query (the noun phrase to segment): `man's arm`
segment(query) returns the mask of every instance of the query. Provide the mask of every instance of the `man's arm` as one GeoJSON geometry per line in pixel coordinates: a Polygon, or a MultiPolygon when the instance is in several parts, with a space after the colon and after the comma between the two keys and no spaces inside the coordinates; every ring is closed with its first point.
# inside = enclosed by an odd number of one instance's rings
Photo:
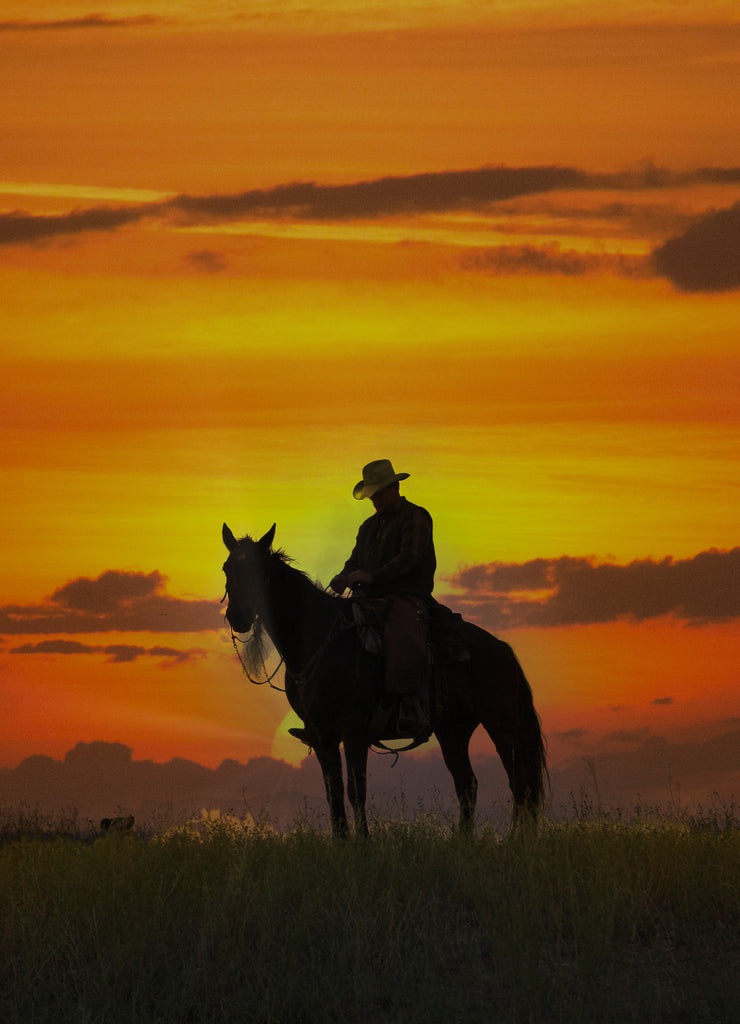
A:
{"type": "Polygon", "coordinates": [[[331,580],[329,587],[337,593],[341,594],[352,585],[352,576],[359,571],[358,566],[359,533],[354,547],[342,570],[331,580]]]}

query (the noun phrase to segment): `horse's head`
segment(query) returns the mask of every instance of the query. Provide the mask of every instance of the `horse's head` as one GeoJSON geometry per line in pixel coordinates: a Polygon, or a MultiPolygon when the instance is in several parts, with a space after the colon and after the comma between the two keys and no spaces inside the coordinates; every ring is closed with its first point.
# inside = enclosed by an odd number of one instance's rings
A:
{"type": "Polygon", "coordinates": [[[221,535],[230,554],[223,566],[226,577],[226,594],[229,599],[225,617],[233,630],[238,633],[246,633],[252,628],[257,616],[264,613],[271,547],[275,532],[275,524],[258,542],[246,537],[238,541],[225,523],[221,535]]]}

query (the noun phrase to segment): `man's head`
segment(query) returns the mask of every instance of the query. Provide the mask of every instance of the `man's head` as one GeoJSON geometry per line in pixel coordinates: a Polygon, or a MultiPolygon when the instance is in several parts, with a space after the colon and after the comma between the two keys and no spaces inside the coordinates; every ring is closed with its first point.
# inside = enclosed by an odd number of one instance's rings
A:
{"type": "Polygon", "coordinates": [[[384,512],[392,508],[399,502],[400,498],[399,486],[398,482],[394,482],[386,487],[374,493],[371,497],[372,502],[376,512],[384,512]]]}
{"type": "Polygon", "coordinates": [[[398,493],[398,482],[409,477],[409,473],[395,473],[391,461],[383,459],[374,461],[366,465],[363,469],[363,478],[355,486],[353,490],[353,496],[359,500],[369,497],[372,498],[395,484],[395,493],[398,493]]]}

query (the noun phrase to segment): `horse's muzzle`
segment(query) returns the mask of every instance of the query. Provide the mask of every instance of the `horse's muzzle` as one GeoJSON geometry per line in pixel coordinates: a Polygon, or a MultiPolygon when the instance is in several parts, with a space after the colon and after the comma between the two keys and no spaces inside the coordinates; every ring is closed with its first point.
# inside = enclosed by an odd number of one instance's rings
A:
{"type": "Polygon", "coordinates": [[[231,605],[228,605],[225,615],[226,619],[234,632],[239,633],[246,633],[250,631],[253,625],[254,620],[254,616],[231,605]]]}

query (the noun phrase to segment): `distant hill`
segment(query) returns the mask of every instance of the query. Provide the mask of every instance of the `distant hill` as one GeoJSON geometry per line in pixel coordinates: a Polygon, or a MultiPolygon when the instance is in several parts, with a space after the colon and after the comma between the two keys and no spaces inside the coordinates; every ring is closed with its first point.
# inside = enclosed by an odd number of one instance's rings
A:
{"type": "MultiPolygon", "coordinates": [[[[51,814],[74,810],[82,821],[133,813],[139,821],[170,821],[208,809],[265,819],[282,829],[301,820],[320,829],[327,825],[323,780],[316,756],[307,757],[299,767],[266,756],[243,763],[227,758],[215,770],[178,757],[164,763],[133,760],[132,749],[122,743],[80,742],[59,761],[44,755],[29,756],[15,768],[0,769],[0,806],[23,806],[51,814]]],[[[553,813],[560,817],[590,804],[629,809],[637,805],[690,804],[718,799],[727,802],[740,795],[740,730],[736,729],[698,742],[670,743],[662,737],[647,737],[637,748],[578,758],[565,768],[551,771],[553,813]]],[[[458,812],[452,781],[437,749],[422,757],[369,755],[368,805],[372,814],[393,818],[426,810],[454,820],[458,812]]],[[[503,768],[496,756],[486,756],[473,759],[479,783],[479,816],[505,828],[509,820],[509,795],[503,768]]]]}
{"type": "MultiPolygon", "coordinates": [[[[243,763],[229,759],[212,769],[178,757],[164,763],[133,760],[132,749],[122,743],[80,742],[61,761],[42,755],[29,756],[14,769],[0,769],[0,803],[13,807],[23,804],[47,813],[75,810],[81,819],[97,820],[110,815],[134,814],[137,819],[170,819],[207,809],[265,818],[281,828],[303,820],[322,828],[327,822],[323,781],[317,759],[311,755],[298,767],[265,756],[243,763]]],[[[422,758],[401,757],[394,766],[394,757],[371,754],[369,764],[369,804],[379,814],[396,817],[403,813],[414,814],[420,808],[456,816],[456,803],[452,781],[437,752],[422,758]]],[[[495,790],[504,815],[509,798],[503,771],[497,759],[489,758],[476,767],[483,788],[495,790]]]]}

